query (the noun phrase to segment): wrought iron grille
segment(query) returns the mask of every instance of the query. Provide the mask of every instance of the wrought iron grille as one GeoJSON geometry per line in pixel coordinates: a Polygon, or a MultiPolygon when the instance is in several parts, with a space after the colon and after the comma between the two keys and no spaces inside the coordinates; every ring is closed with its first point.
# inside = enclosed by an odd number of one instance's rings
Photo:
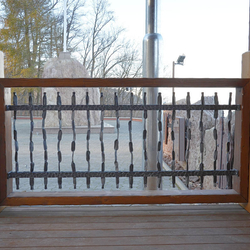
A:
{"type": "Polygon", "coordinates": [[[20,183],[20,178],[29,178],[30,182],[30,190],[34,189],[34,178],[44,178],[44,188],[47,189],[48,183],[48,178],[57,178],[59,190],[62,186],[63,178],[73,178],[73,185],[75,189],[77,185],[77,178],[86,178],[86,186],[90,189],[91,182],[91,178],[96,177],[100,178],[101,187],[104,188],[105,184],[105,178],[112,177],[116,179],[116,187],[119,188],[119,177],[128,177],[129,183],[129,187],[133,188],[133,181],[135,177],[143,177],[144,187],[147,187],[147,183],[148,177],[158,177],[158,188],[161,188],[162,177],[168,176],[172,178],[172,185],[175,187],[176,177],[185,175],[187,184],[190,176],[199,176],[202,189],[204,176],[212,176],[215,184],[217,180],[217,176],[227,176],[228,188],[232,188],[232,175],[239,175],[238,170],[234,169],[229,157],[230,145],[232,136],[231,125],[232,111],[240,110],[240,105],[232,105],[232,98],[230,93],[228,105],[219,105],[217,93],[215,93],[214,100],[214,105],[205,104],[203,92],[200,105],[190,105],[190,94],[187,92],[186,104],[182,105],[177,105],[175,99],[175,93],[173,93],[172,100],[172,104],[162,104],[162,98],[159,92],[157,105],[146,104],[146,93],[143,94],[143,105],[134,105],[133,100],[133,93],[130,94],[130,105],[120,105],[117,94],[114,95],[114,105],[105,105],[103,99],[103,93],[100,97],[100,105],[90,105],[88,92],[86,95],[86,105],[76,105],[76,94],[72,93],[71,105],[63,105],[60,94],[58,91],[56,101],[56,105],[48,105],[46,93],[43,94],[42,105],[34,105],[31,94],[29,96],[29,104],[25,105],[18,105],[17,95],[14,92],[13,99],[13,105],[6,105],[6,111],[13,111],[13,130],[14,148],[15,154],[14,158],[15,164],[15,170],[8,173],[7,178],[15,178],[16,188],[19,189],[20,183]],[[29,148],[30,158],[30,171],[19,171],[19,156],[18,131],[16,127],[17,112],[21,110],[29,110],[30,128],[29,148]],[[79,171],[75,162],[76,137],[75,112],[79,110],[87,112],[86,154],[87,167],[87,171],[79,171]],[[187,165],[186,170],[176,170],[175,163],[175,134],[174,127],[177,109],[186,111],[186,145],[185,160],[187,165]],[[114,154],[115,158],[113,171],[106,171],[105,148],[103,137],[104,131],[104,110],[114,110],[116,114],[116,138],[114,142],[114,154]],[[227,158],[227,169],[223,170],[217,168],[217,156],[218,152],[217,143],[217,133],[216,124],[219,110],[229,110],[228,129],[227,158]],[[47,136],[45,124],[47,111],[56,110],[58,115],[57,159],[58,171],[49,171],[48,166],[49,161],[47,143],[47,136]],[[204,133],[203,114],[204,110],[210,110],[214,112],[214,119],[215,125],[213,133],[215,143],[214,160],[214,170],[206,170],[203,160],[204,148],[204,133]],[[148,161],[148,150],[146,145],[147,137],[147,128],[146,124],[148,117],[146,112],[150,110],[154,110],[158,112],[158,137],[156,171],[149,171],[147,167],[148,161]],[[129,135],[128,149],[130,153],[130,162],[128,159],[128,171],[119,171],[119,163],[117,155],[119,148],[119,134],[120,122],[119,111],[127,109],[130,113],[128,125],[129,135]],[[139,110],[143,112],[143,129],[141,133],[143,147],[144,171],[134,171],[134,162],[132,128],[133,111],[139,110]],[[90,158],[91,153],[89,146],[91,131],[90,110],[100,111],[100,118],[101,122],[99,135],[101,160],[100,171],[91,171],[90,158]],[[161,117],[164,110],[172,110],[171,139],[173,143],[172,152],[172,162],[170,171],[163,170],[160,154],[163,142],[163,126],[161,117]],[[62,171],[61,166],[62,159],[61,144],[62,136],[63,132],[62,127],[62,111],[71,111],[72,136],[71,149],[71,171],[62,171]],[[198,170],[190,170],[189,161],[190,142],[192,138],[190,126],[190,115],[193,110],[200,111],[199,129],[200,131],[200,162],[198,170]],[[33,112],[39,109],[42,113],[42,130],[44,157],[44,171],[35,171],[35,161],[33,153],[34,149],[33,137],[34,129],[33,112]]]}

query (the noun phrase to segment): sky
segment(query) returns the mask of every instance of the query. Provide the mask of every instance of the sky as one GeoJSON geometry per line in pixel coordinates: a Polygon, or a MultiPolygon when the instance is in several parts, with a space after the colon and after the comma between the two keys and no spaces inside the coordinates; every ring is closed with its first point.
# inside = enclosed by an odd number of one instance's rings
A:
{"type": "MultiPolygon", "coordinates": [[[[159,33],[162,35],[164,43],[162,54],[165,61],[169,68],[169,77],[172,73],[172,61],[177,60],[178,56],[182,54],[186,54],[185,67],[176,66],[176,77],[182,77],[237,78],[241,77],[241,55],[248,50],[249,0],[159,0],[159,33]]],[[[145,4],[146,0],[109,0],[111,7],[114,11],[117,22],[126,28],[128,37],[130,37],[141,45],[145,32],[145,4]]]]}
{"type": "MultiPolygon", "coordinates": [[[[159,29],[158,33],[162,35],[164,43],[161,55],[166,66],[167,64],[167,69],[164,73],[164,77],[172,77],[172,62],[177,60],[178,56],[184,54],[186,55],[184,66],[176,65],[175,70],[175,78],[241,78],[241,62],[242,54],[248,50],[249,10],[249,0],[159,0],[159,29]]],[[[128,37],[134,40],[141,46],[143,38],[145,35],[145,6],[146,0],[109,0],[111,8],[114,12],[117,22],[126,28],[128,37]]]]}

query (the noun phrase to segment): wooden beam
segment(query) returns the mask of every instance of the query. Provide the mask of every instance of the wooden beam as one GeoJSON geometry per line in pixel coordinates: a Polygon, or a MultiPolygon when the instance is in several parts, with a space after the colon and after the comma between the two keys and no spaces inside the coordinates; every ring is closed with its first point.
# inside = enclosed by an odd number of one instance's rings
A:
{"type": "MultiPolygon", "coordinates": [[[[11,171],[12,169],[12,129],[11,118],[12,112],[6,111],[5,112],[5,142],[6,150],[5,148],[6,160],[6,169],[7,173],[11,171]]],[[[5,105],[10,105],[11,103],[11,88],[5,88],[4,93],[5,105]]],[[[13,179],[9,179],[8,181],[7,179],[7,197],[12,191],[13,193],[13,179]]]]}
{"type": "Polygon", "coordinates": [[[250,140],[250,104],[249,100],[250,94],[250,83],[243,88],[243,101],[242,122],[242,141],[241,146],[242,150],[241,155],[241,170],[240,174],[241,178],[243,178],[241,182],[241,192],[242,196],[247,198],[248,202],[248,203],[241,205],[250,213],[250,178],[249,179],[250,166],[249,161],[250,163],[250,144],[249,146],[250,140]]]}
{"type": "MultiPolygon", "coordinates": [[[[241,145],[242,133],[242,112],[240,111],[236,111],[235,114],[235,120],[234,139],[234,164],[233,168],[239,170],[240,172],[241,164],[241,147],[237,146],[240,145],[241,145]]],[[[236,91],[236,98],[235,103],[241,105],[243,108],[242,101],[243,89],[241,88],[237,88],[236,91]]],[[[241,178],[235,177],[233,177],[233,189],[238,192],[240,193],[240,188],[241,178]]]]}
{"type": "Polygon", "coordinates": [[[9,206],[32,205],[100,205],[123,204],[169,204],[173,203],[177,204],[186,203],[227,203],[231,202],[238,203],[243,203],[247,201],[243,197],[233,190],[202,190],[166,191],[159,190],[155,191],[112,191],[114,192],[106,191],[80,192],[31,192],[32,193],[26,192],[23,193],[19,192],[13,193],[8,196],[1,205],[9,206]]]}
{"type": "MultiPolygon", "coordinates": [[[[241,134],[242,132],[241,149],[241,164],[240,177],[241,181],[240,190],[241,195],[249,202],[249,176],[248,178],[249,172],[249,154],[250,150],[249,146],[250,130],[250,104],[249,100],[250,94],[250,83],[243,88],[242,113],[242,129],[241,134]]],[[[250,203],[248,203],[246,207],[246,211],[247,209],[250,213],[250,203]]]]}
{"type": "Polygon", "coordinates": [[[4,92],[4,88],[1,84],[0,87],[0,132],[0,204],[7,196],[7,180],[6,163],[7,159],[6,158],[6,152],[5,154],[6,146],[6,140],[5,135],[6,137],[5,124],[5,107],[4,92]]]}
{"type": "Polygon", "coordinates": [[[214,79],[201,79],[195,78],[191,79],[171,78],[153,78],[155,79],[147,78],[107,78],[103,79],[97,78],[79,78],[75,79],[69,78],[38,79],[38,78],[33,79],[17,78],[0,78],[0,84],[6,87],[195,87],[199,88],[204,87],[213,87],[211,88],[220,87],[244,87],[249,81],[249,79],[220,79],[222,78],[214,79]]]}

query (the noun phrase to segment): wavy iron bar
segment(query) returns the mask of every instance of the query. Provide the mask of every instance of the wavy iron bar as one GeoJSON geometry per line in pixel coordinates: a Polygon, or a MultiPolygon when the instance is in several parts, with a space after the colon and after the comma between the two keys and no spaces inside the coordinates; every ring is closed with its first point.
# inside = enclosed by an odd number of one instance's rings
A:
{"type": "MultiPolygon", "coordinates": [[[[157,169],[158,171],[162,171],[162,159],[161,155],[162,149],[162,116],[162,111],[163,110],[159,109],[158,114],[158,134],[157,157],[157,169]]],[[[157,98],[158,105],[162,106],[162,97],[160,92],[158,95],[158,100],[157,98]]],[[[158,187],[160,190],[162,183],[162,179],[160,176],[158,179],[158,187]]]]}
{"type": "MultiPolygon", "coordinates": [[[[62,135],[62,120],[61,103],[61,97],[59,92],[57,92],[57,97],[58,113],[58,120],[59,124],[58,137],[57,149],[58,163],[58,169],[59,173],[61,172],[61,168],[62,156],[60,145],[61,145],[62,135]]],[[[62,187],[62,177],[60,176],[58,176],[58,184],[60,190],[62,187]]]]}
{"type": "MultiPolygon", "coordinates": [[[[47,172],[48,170],[48,159],[47,142],[47,138],[45,126],[45,122],[47,110],[46,111],[47,99],[46,93],[44,93],[43,98],[43,103],[44,109],[42,115],[42,130],[43,140],[44,156],[44,172],[47,172]]],[[[44,188],[47,189],[48,181],[47,177],[44,177],[44,188]]]]}
{"type": "MultiPolygon", "coordinates": [[[[148,162],[147,149],[147,145],[146,141],[147,137],[147,128],[146,124],[147,124],[148,113],[146,109],[144,109],[143,118],[144,118],[143,129],[143,156],[144,166],[144,170],[147,171],[148,169],[148,162]]],[[[143,97],[143,103],[145,107],[146,105],[146,92],[144,92],[143,97]]],[[[147,186],[147,176],[144,176],[144,188],[148,187],[147,186]]]]}
{"type": "MultiPolygon", "coordinates": [[[[115,162],[114,160],[115,171],[119,171],[118,155],[119,145],[119,134],[120,124],[118,106],[119,108],[118,101],[118,97],[116,92],[114,95],[114,101],[116,109],[115,108],[116,112],[116,124],[117,138],[114,142],[115,162]]],[[[119,176],[116,176],[116,188],[119,188],[119,176]]]]}
{"type": "MultiPolygon", "coordinates": [[[[214,110],[214,126],[213,135],[215,142],[214,159],[214,170],[218,169],[217,168],[218,152],[218,135],[217,126],[218,114],[218,110],[214,110]]],[[[215,93],[214,100],[215,105],[219,105],[218,97],[217,93],[215,93]]],[[[214,176],[213,180],[214,186],[215,187],[216,187],[217,181],[217,176],[214,176]]]]}
{"type": "MultiPolygon", "coordinates": [[[[104,174],[105,170],[105,158],[104,143],[103,139],[104,131],[104,109],[102,109],[101,112],[101,125],[100,134],[99,138],[101,146],[101,157],[102,161],[101,166],[101,170],[104,174]]],[[[103,93],[101,93],[100,100],[100,104],[103,105],[104,105],[104,100],[103,93]]],[[[105,183],[105,177],[102,177],[101,179],[102,189],[104,189],[105,183]]]]}
{"type": "MultiPolygon", "coordinates": [[[[15,109],[13,119],[13,136],[15,143],[15,158],[14,156],[15,162],[15,168],[16,174],[19,170],[18,155],[19,147],[17,137],[16,122],[17,116],[17,112],[15,109]]],[[[16,93],[14,91],[13,96],[13,105],[15,105],[16,106],[18,101],[16,93]]],[[[16,188],[18,191],[19,187],[19,178],[17,178],[15,179],[16,183],[16,188]]]]}
{"type": "MultiPolygon", "coordinates": [[[[199,164],[200,171],[204,171],[204,162],[203,164],[204,156],[204,132],[203,115],[203,109],[201,110],[199,126],[200,134],[200,166],[199,164]]],[[[204,94],[202,91],[201,96],[201,101],[203,107],[204,105],[204,94]]],[[[204,180],[203,176],[201,176],[201,189],[203,188],[203,184],[204,180]]]]}
{"type": "MultiPolygon", "coordinates": [[[[33,134],[34,127],[33,114],[33,99],[31,93],[29,93],[29,104],[30,122],[30,142],[29,146],[30,154],[30,171],[31,173],[34,172],[35,164],[33,160],[34,159],[33,154],[34,149],[33,134]]],[[[34,179],[31,175],[30,180],[30,189],[33,190],[34,188],[34,179]]]]}
{"type": "MultiPolygon", "coordinates": [[[[72,159],[71,166],[73,174],[75,171],[76,173],[76,167],[74,159],[75,152],[76,146],[76,138],[75,121],[75,112],[73,108],[71,117],[72,123],[72,129],[73,135],[73,139],[71,143],[72,159]]],[[[73,92],[71,99],[72,106],[73,105],[77,104],[76,103],[76,99],[75,92],[73,92]]],[[[76,189],[76,179],[74,176],[73,181],[74,189],[76,189]]]]}
{"type": "MultiPolygon", "coordinates": [[[[87,110],[87,120],[88,128],[86,138],[87,147],[86,156],[86,160],[88,164],[88,172],[90,172],[90,166],[91,168],[90,161],[90,137],[91,133],[90,126],[91,125],[90,122],[90,112],[91,111],[87,110]]],[[[90,182],[91,182],[89,177],[87,177],[86,182],[88,190],[90,187],[90,182]]],[[[88,107],[89,103],[89,96],[87,91],[86,93],[86,104],[88,107]]]]}
{"type": "MultiPolygon", "coordinates": [[[[131,109],[130,114],[130,119],[128,123],[129,137],[129,143],[130,159],[131,159],[130,166],[130,171],[132,172],[134,171],[133,156],[133,148],[132,131],[132,124],[133,112],[131,109]]],[[[133,177],[132,175],[129,179],[129,184],[130,188],[133,188],[133,177]]],[[[133,105],[133,101],[134,97],[133,98],[133,94],[131,91],[130,96],[130,105],[133,105]]]]}
{"type": "MultiPolygon", "coordinates": [[[[187,173],[189,169],[189,157],[190,149],[191,133],[191,126],[190,122],[191,112],[190,110],[187,110],[186,128],[187,131],[186,132],[187,143],[185,155],[186,167],[187,173]]],[[[190,105],[190,93],[188,92],[186,97],[186,101],[187,105],[190,105]]],[[[189,186],[189,176],[186,176],[186,183],[187,189],[189,186]]]]}

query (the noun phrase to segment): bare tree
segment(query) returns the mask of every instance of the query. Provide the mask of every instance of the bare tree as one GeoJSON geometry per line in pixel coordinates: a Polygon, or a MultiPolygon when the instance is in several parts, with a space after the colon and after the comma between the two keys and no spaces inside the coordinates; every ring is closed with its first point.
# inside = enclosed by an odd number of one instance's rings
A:
{"type": "Polygon", "coordinates": [[[114,13],[109,10],[109,4],[107,0],[93,0],[93,3],[86,18],[87,18],[86,27],[88,27],[83,37],[83,49],[81,55],[85,67],[89,72],[92,77],[99,77],[103,78],[108,77],[137,77],[140,75],[141,67],[141,60],[137,49],[132,44],[130,41],[124,39],[125,30],[120,27],[115,27],[115,22],[114,13]]]}

